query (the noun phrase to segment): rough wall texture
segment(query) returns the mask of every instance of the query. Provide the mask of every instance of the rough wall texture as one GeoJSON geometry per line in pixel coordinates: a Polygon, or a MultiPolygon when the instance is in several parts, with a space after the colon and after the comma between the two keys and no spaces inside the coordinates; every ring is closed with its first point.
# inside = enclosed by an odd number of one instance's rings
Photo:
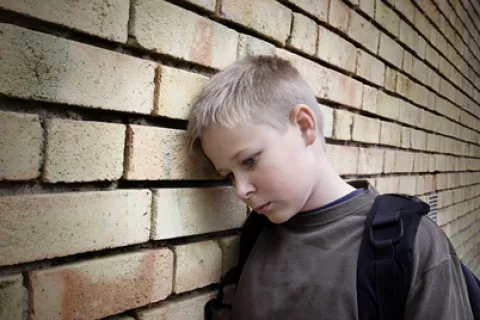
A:
{"type": "Polygon", "coordinates": [[[420,196],[437,208],[435,220],[443,227],[466,264],[480,275],[480,0],[169,0],[93,0],[68,2],[53,0],[0,1],[0,319],[90,319],[114,316],[118,319],[202,319],[202,308],[227,270],[236,263],[238,232],[247,212],[229,187],[217,182],[206,161],[187,154],[184,132],[191,100],[210,76],[237,59],[252,54],[278,55],[292,61],[312,86],[325,115],[328,152],[343,178],[366,178],[381,192],[402,192],[420,196]]]}

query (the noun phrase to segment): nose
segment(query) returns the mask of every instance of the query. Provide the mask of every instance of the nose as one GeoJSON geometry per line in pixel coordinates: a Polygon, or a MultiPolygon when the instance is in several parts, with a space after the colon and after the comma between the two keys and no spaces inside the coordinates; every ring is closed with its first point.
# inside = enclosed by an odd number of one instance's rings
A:
{"type": "Polygon", "coordinates": [[[248,177],[244,176],[240,176],[236,175],[234,181],[234,186],[237,197],[241,199],[241,200],[245,200],[249,199],[251,195],[255,190],[255,188],[248,177]]]}

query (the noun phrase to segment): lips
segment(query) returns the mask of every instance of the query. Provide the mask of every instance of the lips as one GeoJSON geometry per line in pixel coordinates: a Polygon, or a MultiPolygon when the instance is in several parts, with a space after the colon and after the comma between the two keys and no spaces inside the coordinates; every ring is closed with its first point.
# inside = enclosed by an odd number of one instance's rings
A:
{"type": "Polygon", "coordinates": [[[270,209],[271,203],[270,201],[269,203],[267,203],[254,209],[254,210],[260,214],[264,214],[265,213],[270,209]]]}

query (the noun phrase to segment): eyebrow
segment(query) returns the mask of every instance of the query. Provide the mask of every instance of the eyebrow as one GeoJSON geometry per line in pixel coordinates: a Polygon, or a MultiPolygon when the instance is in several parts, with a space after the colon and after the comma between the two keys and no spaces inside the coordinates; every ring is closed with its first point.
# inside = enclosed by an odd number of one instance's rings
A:
{"type": "MultiPolygon", "coordinates": [[[[241,149],[237,152],[235,153],[233,157],[231,157],[230,161],[234,160],[235,159],[241,154],[247,150],[247,148],[242,148],[244,149],[241,149]]],[[[222,168],[218,169],[214,166],[215,170],[221,175],[223,175],[219,172],[222,171],[226,171],[222,169],[220,169],[222,168]]]]}

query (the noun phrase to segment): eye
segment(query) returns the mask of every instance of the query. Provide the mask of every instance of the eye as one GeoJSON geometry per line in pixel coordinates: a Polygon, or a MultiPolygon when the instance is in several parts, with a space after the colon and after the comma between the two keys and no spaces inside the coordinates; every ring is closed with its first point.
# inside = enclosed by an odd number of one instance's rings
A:
{"type": "Polygon", "coordinates": [[[258,155],[254,155],[256,156],[250,157],[248,158],[243,161],[242,160],[242,165],[248,168],[251,168],[257,164],[258,159],[258,155]]]}

